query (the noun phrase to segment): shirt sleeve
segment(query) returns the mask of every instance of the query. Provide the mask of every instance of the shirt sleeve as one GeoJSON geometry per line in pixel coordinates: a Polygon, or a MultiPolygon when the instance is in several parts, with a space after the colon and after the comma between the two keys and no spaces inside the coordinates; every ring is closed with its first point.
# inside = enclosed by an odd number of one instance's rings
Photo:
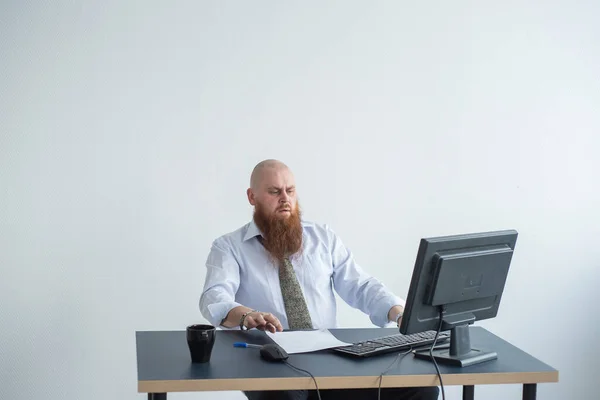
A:
{"type": "Polygon", "coordinates": [[[339,237],[329,228],[327,229],[331,245],[333,264],[333,283],[336,291],[344,301],[352,307],[359,309],[369,316],[372,323],[377,326],[383,327],[389,322],[388,317],[388,313],[391,307],[398,305],[404,307],[405,300],[393,294],[385,285],[375,278],[367,274],[356,262],[350,250],[344,245],[339,237]]]}
{"type": "Polygon", "coordinates": [[[236,295],[240,282],[239,266],[233,255],[229,246],[224,241],[216,239],[213,243],[206,262],[206,274],[204,288],[199,303],[200,310],[203,316],[214,326],[219,327],[231,309],[241,305],[235,301],[236,295]]]}

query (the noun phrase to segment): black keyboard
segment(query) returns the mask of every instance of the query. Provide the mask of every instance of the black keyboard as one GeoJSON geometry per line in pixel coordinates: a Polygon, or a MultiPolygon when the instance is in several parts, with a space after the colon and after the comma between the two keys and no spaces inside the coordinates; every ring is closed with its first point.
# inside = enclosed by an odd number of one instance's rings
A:
{"type": "MultiPolygon", "coordinates": [[[[436,331],[427,331],[408,335],[396,334],[369,340],[358,342],[348,346],[338,347],[333,349],[334,351],[357,357],[367,357],[387,353],[419,348],[424,347],[433,343],[436,335],[436,331]]],[[[436,344],[436,348],[439,343],[443,343],[449,340],[450,336],[450,332],[440,332],[436,344]]]]}

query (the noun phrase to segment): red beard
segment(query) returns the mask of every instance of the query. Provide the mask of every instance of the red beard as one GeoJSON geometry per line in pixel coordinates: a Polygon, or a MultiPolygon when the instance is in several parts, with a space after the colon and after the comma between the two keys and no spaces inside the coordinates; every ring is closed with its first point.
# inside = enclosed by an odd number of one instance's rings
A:
{"type": "Polygon", "coordinates": [[[303,232],[301,222],[301,214],[298,203],[288,218],[278,218],[276,215],[268,216],[258,204],[256,204],[253,219],[259,229],[262,233],[264,238],[262,242],[264,247],[271,256],[277,265],[286,257],[291,257],[299,253],[302,247],[302,238],[303,232]]]}

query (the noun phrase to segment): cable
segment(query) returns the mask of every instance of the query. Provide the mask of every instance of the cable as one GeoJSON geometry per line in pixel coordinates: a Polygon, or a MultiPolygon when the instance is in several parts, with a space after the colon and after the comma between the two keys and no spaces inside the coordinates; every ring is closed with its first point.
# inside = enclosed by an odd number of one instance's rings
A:
{"type": "Polygon", "coordinates": [[[285,359],[285,364],[292,368],[300,371],[306,373],[311,376],[315,384],[316,389],[317,393],[318,399],[321,400],[321,398],[319,390],[316,379],[313,375],[313,374],[308,371],[295,366],[290,363],[286,360],[285,359]]]}
{"type": "Polygon", "coordinates": [[[440,316],[439,321],[439,325],[433,342],[430,348],[429,354],[434,364],[440,383],[442,394],[442,400],[445,400],[445,395],[443,383],[441,375],[438,364],[433,355],[433,351],[435,347],[438,337],[442,327],[443,322],[443,318],[444,306],[440,306],[439,309],[440,316]]]}
{"type": "Polygon", "coordinates": [[[412,347],[410,347],[407,351],[400,353],[397,354],[393,361],[384,372],[381,373],[379,377],[378,396],[378,400],[381,400],[381,387],[383,375],[387,373],[396,363],[401,357],[402,356],[407,354],[411,352],[412,351],[412,347]]]}

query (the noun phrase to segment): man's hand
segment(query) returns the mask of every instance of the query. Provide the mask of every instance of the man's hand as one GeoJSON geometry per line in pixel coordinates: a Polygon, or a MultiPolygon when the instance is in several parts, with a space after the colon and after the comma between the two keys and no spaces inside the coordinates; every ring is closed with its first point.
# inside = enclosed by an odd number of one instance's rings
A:
{"type": "MultiPolygon", "coordinates": [[[[404,313],[404,309],[401,305],[396,305],[391,308],[388,313],[388,320],[391,322],[395,322],[399,315],[403,314],[404,313]]],[[[401,316],[398,320],[398,326],[400,326],[402,320],[401,316]]]]}
{"type": "Polygon", "coordinates": [[[273,333],[283,331],[282,325],[279,321],[273,314],[265,312],[252,312],[246,316],[244,322],[244,326],[248,329],[256,328],[263,331],[267,330],[273,333]]]}
{"type": "Polygon", "coordinates": [[[265,312],[254,311],[250,308],[243,306],[238,306],[229,311],[225,319],[220,323],[226,327],[231,328],[239,326],[240,320],[244,313],[248,313],[244,321],[244,327],[248,329],[256,328],[263,331],[267,330],[273,333],[277,331],[282,331],[283,327],[277,318],[273,314],[265,312]]]}

